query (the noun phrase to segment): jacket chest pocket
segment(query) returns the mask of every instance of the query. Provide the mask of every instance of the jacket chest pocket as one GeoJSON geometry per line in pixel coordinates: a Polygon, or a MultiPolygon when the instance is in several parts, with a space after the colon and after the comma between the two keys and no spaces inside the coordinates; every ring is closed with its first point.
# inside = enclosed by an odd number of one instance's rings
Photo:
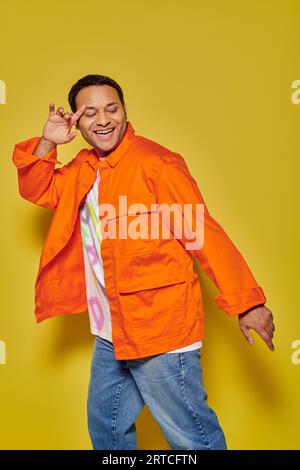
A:
{"type": "Polygon", "coordinates": [[[183,268],[171,269],[159,263],[152,262],[149,258],[149,263],[138,263],[132,260],[119,260],[116,264],[116,287],[121,313],[124,319],[124,324],[133,342],[140,344],[151,342],[160,338],[166,338],[179,335],[186,329],[188,305],[187,300],[187,277],[183,268]]]}
{"type": "Polygon", "coordinates": [[[115,204],[116,213],[116,217],[110,218],[109,222],[110,228],[114,234],[114,256],[117,258],[123,258],[150,254],[156,251],[158,239],[157,234],[158,213],[155,199],[143,200],[141,201],[136,198],[121,196],[115,204]]]}

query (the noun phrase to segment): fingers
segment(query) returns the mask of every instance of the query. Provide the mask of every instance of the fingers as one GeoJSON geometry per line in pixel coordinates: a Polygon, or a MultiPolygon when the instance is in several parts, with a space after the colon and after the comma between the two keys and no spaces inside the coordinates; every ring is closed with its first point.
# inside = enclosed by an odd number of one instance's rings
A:
{"type": "Polygon", "coordinates": [[[271,311],[269,310],[268,309],[269,315],[265,324],[262,330],[264,329],[266,333],[267,333],[271,340],[272,340],[273,336],[274,336],[275,326],[273,322],[273,316],[271,311]]]}
{"type": "Polygon", "coordinates": [[[55,113],[55,107],[54,103],[50,103],[49,106],[49,116],[52,116],[56,114],[62,117],[64,117],[64,108],[62,107],[58,107],[57,111],[55,113]]]}
{"type": "MultiPolygon", "coordinates": [[[[61,117],[66,121],[70,128],[74,125],[73,124],[77,123],[80,118],[83,114],[86,108],[86,105],[82,105],[74,114],[69,112],[64,112],[64,108],[62,106],[58,107],[56,113],[55,111],[55,107],[54,103],[50,103],[49,106],[49,117],[55,115],[55,114],[61,117]]],[[[76,132],[74,136],[72,132],[72,136],[70,140],[71,140],[76,136],[76,132]]]]}
{"type": "Polygon", "coordinates": [[[75,122],[77,122],[84,112],[86,108],[86,105],[82,105],[72,116],[71,122],[72,126],[75,122]]]}
{"type": "Polygon", "coordinates": [[[50,103],[49,106],[49,116],[51,116],[55,114],[55,107],[54,103],[50,103]]]}
{"type": "Polygon", "coordinates": [[[259,325],[261,326],[257,328],[255,328],[255,330],[261,337],[265,342],[269,348],[270,350],[274,351],[275,347],[272,341],[274,335],[275,327],[274,323],[273,322],[273,315],[271,311],[265,305],[263,311],[265,315],[265,317],[263,321],[263,325],[259,325]]]}
{"type": "Polygon", "coordinates": [[[241,326],[240,328],[243,334],[246,339],[250,344],[254,344],[254,342],[253,338],[250,333],[248,329],[244,326],[241,326]]]}
{"type": "Polygon", "coordinates": [[[72,126],[71,121],[72,117],[72,113],[66,112],[64,114],[63,109],[62,107],[60,110],[60,116],[67,121],[67,123],[71,128],[72,126]]]}
{"type": "Polygon", "coordinates": [[[265,329],[258,329],[257,332],[265,342],[271,351],[274,351],[275,348],[273,343],[272,340],[273,334],[270,335],[265,329]]]}
{"type": "Polygon", "coordinates": [[[73,114],[69,112],[64,112],[64,108],[62,106],[58,107],[56,113],[55,112],[54,104],[52,102],[49,107],[49,114],[52,115],[56,114],[66,120],[71,127],[71,122],[73,114]]]}
{"type": "Polygon", "coordinates": [[[63,115],[63,116],[66,120],[70,120],[72,116],[72,114],[68,112],[65,112],[63,115]]]}
{"type": "MultiPolygon", "coordinates": [[[[261,329],[261,330],[258,329],[254,331],[258,332],[257,333],[264,341],[267,345],[271,351],[274,351],[275,349],[274,345],[272,341],[272,336],[274,335],[270,335],[265,329],[261,329]]],[[[241,326],[240,328],[243,334],[246,339],[250,344],[254,344],[254,341],[249,331],[246,326],[241,326]]]]}
{"type": "Polygon", "coordinates": [[[268,333],[271,338],[272,338],[274,334],[275,328],[274,324],[271,322],[269,322],[264,328],[267,333],[268,333]]]}
{"type": "Polygon", "coordinates": [[[57,114],[62,117],[63,117],[64,113],[64,108],[62,107],[58,107],[56,114],[57,114]]]}
{"type": "Polygon", "coordinates": [[[254,309],[245,315],[239,317],[240,328],[243,334],[248,341],[253,345],[253,339],[249,333],[249,329],[253,329],[263,340],[271,351],[276,350],[272,341],[274,335],[275,327],[273,320],[273,316],[271,311],[266,307],[264,306],[254,309]]]}
{"type": "Polygon", "coordinates": [[[69,142],[75,138],[77,134],[77,132],[75,131],[71,133],[67,136],[67,142],[69,142]]]}

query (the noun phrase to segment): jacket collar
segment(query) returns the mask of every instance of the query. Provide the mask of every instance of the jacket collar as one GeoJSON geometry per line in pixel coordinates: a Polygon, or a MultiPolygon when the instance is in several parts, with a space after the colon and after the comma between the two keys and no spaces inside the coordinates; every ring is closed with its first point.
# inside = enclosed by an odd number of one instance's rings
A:
{"type": "MultiPolygon", "coordinates": [[[[103,161],[104,165],[106,163],[111,167],[115,167],[120,159],[122,155],[127,149],[134,138],[135,134],[135,131],[130,121],[127,121],[126,131],[120,143],[103,161]]],[[[89,149],[87,154],[86,159],[94,168],[98,167],[100,160],[96,150],[93,148],[89,149]]]]}

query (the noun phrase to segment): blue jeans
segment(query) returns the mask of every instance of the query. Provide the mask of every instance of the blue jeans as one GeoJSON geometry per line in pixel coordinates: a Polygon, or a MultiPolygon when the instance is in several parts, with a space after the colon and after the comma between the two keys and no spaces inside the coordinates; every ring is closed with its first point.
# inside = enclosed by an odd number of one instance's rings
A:
{"type": "Polygon", "coordinates": [[[94,346],[91,367],[91,374],[88,392],[87,408],[88,418],[88,429],[94,450],[137,450],[135,422],[145,403],[157,422],[171,449],[181,449],[218,450],[227,448],[224,435],[215,413],[207,404],[207,394],[202,381],[202,372],[200,362],[200,349],[179,353],[165,353],[137,359],[121,360],[116,360],[114,354],[113,343],[96,335],[94,346]]]}

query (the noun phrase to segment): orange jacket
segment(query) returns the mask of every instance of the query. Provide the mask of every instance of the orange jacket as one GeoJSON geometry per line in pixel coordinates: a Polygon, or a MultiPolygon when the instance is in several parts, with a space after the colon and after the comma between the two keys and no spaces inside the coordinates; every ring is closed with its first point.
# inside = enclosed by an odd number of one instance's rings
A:
{"type": "MultiPolygon", "coordinates": [[[[98,166],[101,174],[99,193],[99,203],[110,203],[116,207],[116,218],[117,226],[123,215],[127,215],[129,220],[143,215],[123,214],[118,195],[127,195],[127,207],[136,202],[145,205],[150,215],[154,204],[204,204],[202,196],[183,158],[178,154],[150,140],[136,134],[129,120],[126,133],[118,146],[106,157],[105,161],[100,161],[94,149],[83,149],[68,164],[56,169],[57,153],[55,148],[43,158],[32,155],[39,141],[39,136],[15,145],[13,161],[17,168],[20,196],[40,206],[55,210],[42,251],[35,286],[35,314],[37,323],[59,314],[74,314],[87,310],[82,243],[80,227],[79,208],[94,183],[98,166]]],[[[230,317],[267,301],[262,289],[258,285],[244,259],[221,227],[211,216],[204,205],[204,246],[198,250],[186,249],[184,232],[181,240],[174,237],[174,224],[169,226],[170,238],[139,239],[103,238],[101,245],[101,255],[103,259],[105,287],[110,305],[113,341],[116,359],[134,359],[162,353],[190,344],[204,337],[204,313],[199,279],[193,268],[193,255],[198,260],[207,274],[214,282],[220,293],[214,300],[230,317]]],[[[108,217],[101,215],[101,223],[109,223],[108,217]]]]}

